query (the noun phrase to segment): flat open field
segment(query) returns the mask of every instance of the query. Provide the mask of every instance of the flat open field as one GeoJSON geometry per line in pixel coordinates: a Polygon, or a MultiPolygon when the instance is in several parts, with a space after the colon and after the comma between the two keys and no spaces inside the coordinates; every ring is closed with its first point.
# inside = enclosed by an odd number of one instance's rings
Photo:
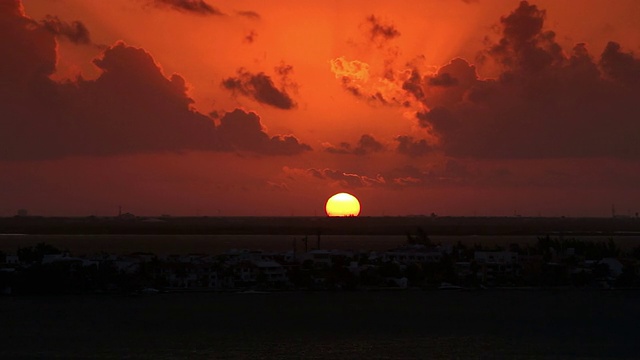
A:
{"type": "Polygon", "coordinates": [[[264,358],[294,359],[301,358],[368,358],[493,359],[636,359],[640,353],[640,344],[637,340],[640,317],[640,291],[545,291],[492,290],[488,291],[447,291],[275,293],[266,294],[196,293],[162,294],[143,296],[98,296],[0,297],[0,318],[2,322],[0,341],[0,358],[23,359],[59,357],[107,359],[134,358],[162,359],[181,358],[199,359],[264,358]]]}

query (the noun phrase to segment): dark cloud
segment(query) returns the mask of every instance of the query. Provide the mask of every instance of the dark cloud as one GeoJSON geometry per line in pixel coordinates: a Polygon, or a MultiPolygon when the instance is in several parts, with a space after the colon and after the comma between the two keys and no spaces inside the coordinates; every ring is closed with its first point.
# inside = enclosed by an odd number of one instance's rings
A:
{"type": "Polygon", "coordinates": [[[250,44],[254,42],[255,42],[256,39],[258,35],[255,31],[252,30],[244,37],[243,41],[250,44]]]}
{"type": "Polygon", "coordinates": [[[462,61],[454,68],[449,69],[451,76],[463,80],[457,85],[434,94],[430,100],[426,97],[422,100],[431,110],[427,113],[419,114],[419,119],[424,126],[430,127],[442,136],[445,153],[456,156],[507,158],[591,157],[605,156],[626,157],[640,157],[640,145],[630,134],[640,132],[640,113],[633,99],[640,96],[637,85],[640,72],[639,61],[630,53],[624,53],[616,43],[610,43],[602,54],[599,64],[594,61],[584,44],[578,44],[570,55],[566,55],[555,41],[555,33],[543,29],[545,12],[526,2],[521,2],[519,7],[509,15],[501,19],[503,37],[485,53],[487,57],[502,67],[502,73],[497,80],[479,80],[470,64],[464,65],[462,61]]]}
{"type": "Polygon", "coordinates": [[[364,155],[370,153],[379,152],[384,149],[384,145],[375,139],[372,135],[364,134],[359,140],[357,145],[354,150],[354,154],[359,155],[364,155]]]}
{"type": "Polygon", "coordinates": [[[640,109],[636,104],[640,94],[640,61],[633,53],[624,51],[619,44],[610,41],[598,59],[593,58],[585,44],[578,44],[567,54],[557,42],[555,33],[544,28],[545,12],[523,0],[513,12],[500,20],[501,38],[482,53],[479,62],[481,66],[496,66],[500,72],[496,79],[479,79],[474,65],[463,59],[455,59],[443,67],[434,75],[421,76],[416,69],[404,82],[402,88],[422,105],[424,109],[417,112],[418,123],[440,137],[438,149],[450,156],[481,158],[561,158],[602,157],[639,158],[640,144],[632,134],[640,134],[640,109]]]}
{"type": "Polygon", "coordinates": [[[289,76],[293,73],[293,66],[288,64],[282,63],[281,64],[275,67],[274,70],[277,74],[281,76],[281,78],[285,81],[287,81],[289,76]]]}
{"type": "Polygon", "coordinates": [[[276,68],[276,72],[281,76],[281,83],[280,88],[277,87],[271,77],[262,72],[256,73],[249,72],[242,68],[237,71],[237,76],[227,78],[222,81],[222,86],[231,91],[251,98],[260,103],[287,110],[295,108],[297,105],[288,92],[292,85],[288,81],[288,76],[293,69],[289,66],[283,65],[276,68]]]}
{"type": "Polygon", "coordinates": [[[383,151],[385,146],[380,142],[375,139],[372,135],[368,134],[363,134],[354,148],[349,143],[345,142],[340,143],[337,147],[335,146],[329,146],[324,150],[330,153],[339,154],[368,155],[367,154],[383,151]]]}
{"type": "Polygon", "coordinates": [[[405,166],[393,169],[384,174],[390,181],[388,182],[389,186],[396,187],[406,187],[423,186],[429,183],[433,175],[428,171],[416,167],[412,165],[405,165],[405,166]]]}
{"type": "Polygon", "coordinates": [[[68,23],[60,20],[58,17],[49,15],[40,23],[48,30],[54,34],[63,37],[76,44],[82,44],[86,45],[92,43],[89,31],[83,23],[79,21],[75,21],[68,23]]]}
{"type": "Polygon", "coordinates": [[[261,18],[260,14],[254,11],[236,11],[237,15],[248,18],[248,19],[257,20],[261,19],[261,18]]]}
{"type": "Polygon", "coordinates": [[[203,0],[152,0],[154,5],[160,7],[169,7],[175,10],[190,13],[204,15],[225,15],[220,10],[210,5],[203,0]]]}
{"type": "Polygon", "coordinates": [[[410,90],[410,94],[429,108],[446,106],[463,101],[467,95],[468,89],[478,83],[478,78],[476,72],[476,68],[463,59],[456,58],[440,68],[436,74],[425,76],[420,79],[419,74],[413,75],[403,83],[403,88],[410,90]]]}
{"type": "Polygon", "coordinates": [[[640,107],[636,106],[640,95],[640,59],[617,43],[610,42],[599,57],[593,57],[585,44],[579,43],[567,52],[557,43],[555,32],[545,28],[546,11],[523,0],[511,13],[501,18],[498,27],[500,33],[498,41],[487,40],[488,46],[476,59],[477,67],[497,73],[494,78],[480,79],[475,65],[464,59],[453,59],[434,74],[420,70],[425,68],[420,62],[410,63],[407,68],[389,71],[387,62],[382,69],[372,69],[368,64],[355,60],[350,61],[340,58],[332,60],[332,70],[346,91],[373,104],[406,107],[416,111],[418,124],[440,139],[436,142],[418,144],[406,138],[398,138],[398,151],[408,154],[417,154],[435,151],[454,157],[509,159],[612,157],[640,159],[640,144],[634,135],[640,133],[640,107]]]}
{"type": "MultiPolygon", "coordinates": [[[[55,72],[57,58],[55,38],[49,31],[24,15],[21,2],[17,0],[0,1],[0,43],[3,48],[1,59],[2,65],[0,69],[0,88],[2,92],[0,99],[10,105],[15,102],[18,94],[29,88],[37,87],[39,82],[46,82],[47,77],[55,72]]],[[[10,113],[4,112],[3,119],[9,117],[10,113]]]]}
{"type": "Polygon", "coordinates": [[[622,52],[621,47],[618,43],[613,42],[609,42],[602,54],[599,64],[607,77],[624,84],[629,87],[640,90],[640,60],[635,57],[633,53],[626,53],[622,52]]]}
{"type": "Polygon", "coordinates": [[[237,109],[232,112],[226,113],[220,120],[220,124],[217,129],[220,136],[231,143],[235,149],[242,151],[253,151],[251,152],[273,155],[292,155],[311,150],[310,146],[301,143],[293,136],[277,136],[269,137],[262,127],[259,116],[253,112],[247,112],[237,109]]]}
{"type": "Polygon", "coordinates": [[[400,33],[397,29],[393,24],[386,24],[382,22],[379,18],[373,15],[366,18],[366,26],[369,38],[371,41],[379,46],[383,46],[388,41],[400,36],[400,33]]]}
{"type": "Polygon", "coordinates": [[[412,69],[410,77],[402,83],[402,89],[406,91],[411,95],[418,99],[423,99],[425,95],[422,84],[422,77],[417,69],[412,69]]]}
{"type": "Polygon", "coordinates": [[[435,76],[428,78],[428,85],[435,86],[439,86],[446,87],[453,86],[458,84],[458,80],[450,75],[449,73],[440,73],[435,76]]]}
{"type": "Polygon", "coordinates": [[[416,140],[410,136],[405,135],[401,136],[398,136],[394,139],[398,142],[397,151],[402,154],[414,157],[424,156],[432,152],[433,148],[428,143],[425,139],[416,140]]]}
{"type": "Polygon", "coordinates": [[[213,119],[192,109],[193,100],[188,96],[185,80],[178,75],[165,76],[150,54],[143,50],[120,43],[108,48],[94,63],[102,73],[96,80],[79,80],[57,83],[48,78],[55,72],[56,56],[56,44],[54,34],[44,26],[25,17],[21,10],[20,2],[3,3],[0,12],[0,44],[8,49],[0,59],[0,127],[0,159],[7,160],[45,159],[78,155],[87,156],[194,150],[209,151],[246,151],[269,155],[295,154],[310,148],[292,136],[267,136],[256,114],[237,110],[222,116],[220,126],[216,127],[213,119]]]}
{"type": "Polygon", "coordinates": [[[541,10],[525,1],[522,1],[519,7],[509,15],[501,18],[502,37],[499,42],[488,50],[488,56],[503,65],[511,71],[529,73],[539,71],[556,64],[561,64],[565,59],[561,48],[555,41],[555,33],[551,31],[543,31],[543,26],[546,15],[545,11],[541,10]]]}

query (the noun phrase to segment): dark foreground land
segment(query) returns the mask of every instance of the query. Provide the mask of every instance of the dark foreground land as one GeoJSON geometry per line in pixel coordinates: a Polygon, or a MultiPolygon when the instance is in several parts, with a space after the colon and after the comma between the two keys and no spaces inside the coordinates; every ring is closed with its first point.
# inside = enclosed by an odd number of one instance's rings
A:
{"type": "Polygon", "coordinates": [[[638,291],[544,290],[481,290],[473,291],[337,292],[286,292],[265,294],[207,293],[160,294],[144,296],[96,296],[0,297],[0,313],[2,332],[0,339],[0,359],[64,358],[111,359],[129,358],[160,359],[186,358],[195,359],[276,358],[280,359],[317,358],[544,359],[636,359],[640,353],[640,345],[637,341],[640,312],[638,291]]]}
{"type": "Polygon", "coordinates": [[[182,235],[197,234],[218,235],[216,234],[279,235],[313,235],[320,233],[327,235],[403,235],[419,228],[431,235],[537,235],[555,233],[563,233],[577,235],[607,235],[636,234],[640,233],[640,217],[611,218],[517,217],[448,217],[428,216],[327,218],[329,217],[163,217],[155,218],[131,216],[116,217],[10,217],[0,218],[0,234],[178,234],[182,235]]]}

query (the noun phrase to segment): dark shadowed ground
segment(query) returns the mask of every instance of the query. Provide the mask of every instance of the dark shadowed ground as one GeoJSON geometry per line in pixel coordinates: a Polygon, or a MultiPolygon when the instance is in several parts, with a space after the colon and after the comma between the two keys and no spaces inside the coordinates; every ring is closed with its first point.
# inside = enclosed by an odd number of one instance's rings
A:
{"type": "MultiPolygon", "coordinates": [[[[20,247],[34,246],[39,243],[45,243],[61,249],[71,251],[73,255],[90,255],[101,252],[116,254],[129,254],[135,252],[149,252],[159,255],[200,253],[209,254],[220,254],[231,249],[247,249],[284,252],[292,250],[293,240],[297,241],[297,251],[304,251],[303,235],[18,235],[0,235],[0,250],[14,255],[20,247]]],[[[327,249],[353,250],[366,252],[373,251],[385,251],[407,244],[407,235],[324,235],[321,237],[320,248],[327,249]]],[[[454,245],[459,243],[469,247],[479,244],[485,247],[501,246],[506,248],[511,244],[517,244],[521,246],[534,245],[539,237],[530,235],[488,236],[429,236],[433,244],[454,245]]],[[[576,237],[582,241],[605,242],[609,239],[614,240],[617,246],[626,251],[636,248],[640,245],[640,235],[611,236],[593,235],[576,237]]],[[[308,236],[308,244],[309,250],[317,248],[317,236],[308,236]]]]}
{"type": "Polygon", "coordinates": [[[536,290],[491,290],[481,291],[330,292],[251,294],[211,293],[186,293],[131,296],[94,295],[31,297],[0,297],[0,314],[2,333],[0,337],[0,359],[21,359],[63,357],[107,359],[132,358],[164,359],[179,358],[213,359],[252,358],[337,358],[528,359],[636,359],[640,354],[640,345],[637,341],[640,321],[640,291],[536,290]]]}

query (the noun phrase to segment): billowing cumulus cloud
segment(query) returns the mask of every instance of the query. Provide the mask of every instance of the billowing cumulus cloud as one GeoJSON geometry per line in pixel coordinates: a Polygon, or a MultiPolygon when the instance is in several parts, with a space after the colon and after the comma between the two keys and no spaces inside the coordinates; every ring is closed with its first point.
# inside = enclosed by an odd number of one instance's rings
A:
{"type": "MultiPolygon", "coordinates": [[[[632,53],[626,53],[621,50],[621,46],[617,43],[613,42],[609,42],[601,56],[599,64],[606,76],[611,79],[620,82],[633,89],[640,90],[640,59],[636,58],[632,53]]],[[[579,49],[579,51],[584,51],[583,49],[579,49]]]]}
{"type": "Polygon", "coordinates": [[[179,75],[165,76],[150,54],[143,50],[120,43],[108,48],[94,63],[102,72],[96,80],[78,80],[59,83],[48,78],[55,72],[56,56],[56,44],[54,34],[47,28],[25,17],[17,0],[0,6],[0,28],[8,30],[0,32],[0,43],[8,49],[18,49],[22,51],[6,51],[0,60],[0,111],[3,115],[0,119],[0,159],[15,160],[56,158],[77,155],[107,155],[191,150],[212,151],[246,151],[269,155],[288,155],[310,149],[292,136],[268,136],[261,126],[258,115],[237,110],[222,116],[220,126],[216,127],[213,119],[192,109],[193,100],[188,96],[185,80],[179,75]],[[236,120],[243,117],[251,117],[250,121],[236,120]]]}
{"type": "Polygon", "coordinates": [[[634,103],[640,94],[637,82],[629,81],[640,68],[633,54],[623,52],[617,44],[611,42],[603,53],[599,62],[593,59],[584,44],[579,44],[567,55],[555,40],[555,33],[544,29],[545,12],[523,1],[511,14],[501,19],[502,38],[485,52],[485,60],[497,64],[503,70],[496,80],[482,80],[477,77],[474,67],[459,59],[444,67],[458,83],[445,89],[434,89],[421,100],[430,110],[417,114],[421,124],[432,129],[441,136],[443,148],[449,155],[470,157],[503,158],[595,157],[600,156],[640,157],[640,145],[631,134],[637,134],[640,129],[640,112],[634,103]]]}
{"type": "Polygon", "coordinates": [[[325,150],[327,152],[335,154],[342,154],[365,155],[382,151],[385,149],[384,145],[369,134],[363,134],[355,146],[350,146],[352,145],[346,142],[342,142],[336,146],[329,144],[326,145],[325,150]]]}
{"type": "MultiPolygon", "coordinates": [[[[637,105],[640,93],[640,58],[617,43],[611,41],[599,56],[594,56],[585,44],[577,44],[571,49],[563,49],[557,41],[555,32],[545,28],[546,12],[523,0],[511,13],[501,18],[499,23],[500,37],[479,54],[474,64],[464,59],[454,59],[435,72],[409,65],[405,68],[395,68],[393,77],[385,76],[386,69],[373,69],[357,60],[334,59],[334,72],[347,91],[361,98],[374,98],[386,104],[409,108],[415,112],[417,123],[425,129],[426,135],[435,135],[439,140],[430,144],[433,149],[449,156],[491,159],[512,159],[606,157],[640,158],[640,145],[635,136],[640,132],[640,109],[637,105]],[[497,76],[485,79],[479,76],[479,69],[493,69],[497,76]],[[360,69],[366,69],[366,78],[362,73],[360,69]]],[[[405,138],[400,144],[411,144],[405,138]]]]}
{"type": "Polygon", "coordinates": [[[279,88],[274,82],[271,77],[262,72],[257,73],[253,73],[241,68],[237,72],[237,76],[227,78],[222,81],[222,86],[236,94],[241,94],[263,104],[286,110],[295,108],[297,106],[295,102],[291,97],[288,91],[295,90],[295,84],[289,80],[289,75],[292,71],[292,66],[282,65],[275,68],[281,79],[279,88]]]}
{"type": "Polygon", "coordinates": [[[220,10],[212,6],[203,0],[152,0],[152,2],[155,6],[162,7],[168,7],[183,12],[204,15],[225,15],[220,10]]]}
{"type": "Polygon", "coordinates": [[[219,135],[225,140],[230,142],[235,149],[242,151],[250,151],[258,153],[274,155],[290,155],[299,153],[305,151],[312,150],[307,144],[302,144],[293,136],[277,136],[269,137],[264,130],[261,124],[259,116],[253,112],[247,112],[237,109],[232,112],[226,113],[220,120],[220,124],[217,128],[219,135]]]}
{"type": "Polygon", "coordinates": [[[48,15],[42,22],[42,25],[48,30],[52,32],[53,34],[61,36],[76,44],[82,44],[86,45],[91,43],[90,33],[86,26],[81,21],[74,21],[70,23],[62,21],[57,17],[48,15]]]}

